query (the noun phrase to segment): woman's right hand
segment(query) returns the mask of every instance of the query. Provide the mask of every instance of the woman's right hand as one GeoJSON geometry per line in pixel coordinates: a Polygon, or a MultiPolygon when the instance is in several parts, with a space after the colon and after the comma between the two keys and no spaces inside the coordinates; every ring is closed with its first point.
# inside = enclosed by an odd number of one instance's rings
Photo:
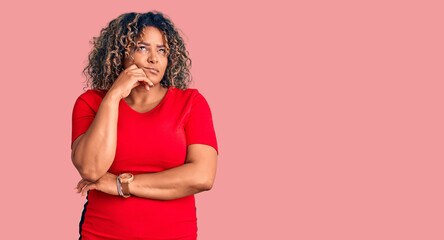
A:
{"type": "Polygon", "coordinates": [[[133,64],[120,73],[118,77],[113,84],[109,90],[109,92],[114,92],[118,97],[119,95],[119,100],[128,96],[133,88],[138,86],[142,84],[149,92],[149,86],[148,85],[152,86],[154,85],[148,78],[142,69],[138,68],[136,64],[133,64]]]}

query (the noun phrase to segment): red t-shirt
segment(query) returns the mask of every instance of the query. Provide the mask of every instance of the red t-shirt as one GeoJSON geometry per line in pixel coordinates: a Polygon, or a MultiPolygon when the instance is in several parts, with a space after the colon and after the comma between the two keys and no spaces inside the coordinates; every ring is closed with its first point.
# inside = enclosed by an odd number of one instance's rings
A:
{"type": "MultiPolygon", "coordinates": [[[[130,172],[134,174],[157,172],[185,164],[187,146],[196,143],[210,145],[218,151],[217,143],[210,108],[202,94],[196,89],[182,90],[170,87],[160,103],[153,109],[145,113],[140,113],[131,108],[124,99],[120,99],[117,129],[117,145],[115,158],[108,172],[117,175],[124,172],[130,172]]],[[[82,239],[197,239],[197,221],[194,195],[172,200],[157,200],[132,196],[128,198],[108,194],[95,190],[89,190],[87,196],[79,226],[79,232],[82,239]]],[[[72,144],[77,137],[87,131],[95,116],[106,91],[94,90],[88,90],[79,96],[74,105],[72,117],[72,144]]]]}

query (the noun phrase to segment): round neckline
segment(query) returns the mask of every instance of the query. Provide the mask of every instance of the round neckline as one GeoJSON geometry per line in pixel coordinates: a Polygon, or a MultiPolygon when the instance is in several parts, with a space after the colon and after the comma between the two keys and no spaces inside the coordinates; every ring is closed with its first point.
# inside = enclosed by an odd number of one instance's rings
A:
{"type": "Polygon", "coordinates": [[[152,109],[146,112],[142,113],[135,110],[130,106],[129,105],[125,100],[125,99],[122,98],[122,100],[127,107],[133,112],[140,115],[145,115],[149,114],[159,108],[166,100],[170,94],[171,90],[172,92],[172,88],[173,87],[169,86],[167,91],[165,95],[159,103],[158,105],[157,105],[152,109]]]}

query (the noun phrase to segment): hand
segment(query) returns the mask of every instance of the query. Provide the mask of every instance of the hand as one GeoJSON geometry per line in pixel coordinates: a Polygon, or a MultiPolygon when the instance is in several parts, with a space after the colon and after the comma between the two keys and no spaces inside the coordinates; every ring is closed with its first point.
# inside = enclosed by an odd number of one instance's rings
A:
{"type": "Polygon", "coordinates": [[[86,194],[88,190],[94,189],[111,195],[119,195],[117,188],[117,178],[118,176],[108,172],[98,180],[95,182],[91,182],[87,180],[83,179],[78,182],[76,189],[77,187],[77,193],[81,193],[83,197],[86,194]]]}
{"type": "Polygon", "coordinates": [[[109,92],[113,92],[119,96],[119,100],[128,96],[133,88],[143,84],[148,92],[150,89],[149,85],[154,87],[154,85],[141,68],[138,68],[136,64],[133,64],[120,73],[118,77],[113,84],[109,90],[109,92]]]}

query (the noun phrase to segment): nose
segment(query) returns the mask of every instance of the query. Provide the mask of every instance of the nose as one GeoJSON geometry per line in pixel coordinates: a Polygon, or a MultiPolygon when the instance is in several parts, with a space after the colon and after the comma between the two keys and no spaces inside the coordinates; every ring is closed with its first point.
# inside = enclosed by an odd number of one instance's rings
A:
{"type": "Polygon", "coordinates": [[[148,54],[147,60],[151,63],[157,63],[158,59],[155,53],[150,53],[152,54],[148,54]]]}

